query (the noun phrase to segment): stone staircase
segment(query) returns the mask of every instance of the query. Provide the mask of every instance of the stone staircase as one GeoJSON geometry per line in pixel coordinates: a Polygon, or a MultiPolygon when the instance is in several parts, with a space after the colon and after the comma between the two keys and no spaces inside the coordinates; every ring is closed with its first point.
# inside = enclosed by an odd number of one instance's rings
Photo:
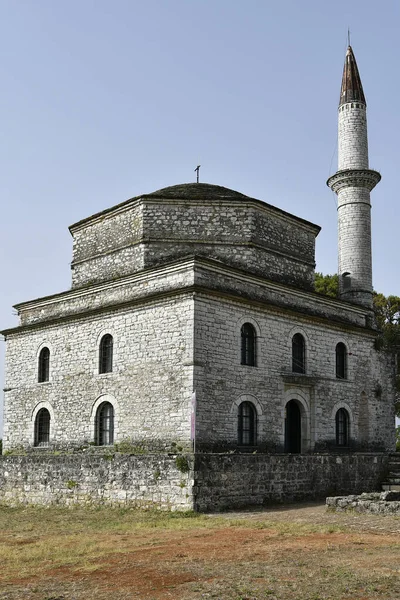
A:
{"type": "Polygon", "coordinates": [[[388,475],[382,484],[382,489],[385,491],[400,491],[400,452],[395,453],[391,453],[389,456],[388,471],[388,475]]]}

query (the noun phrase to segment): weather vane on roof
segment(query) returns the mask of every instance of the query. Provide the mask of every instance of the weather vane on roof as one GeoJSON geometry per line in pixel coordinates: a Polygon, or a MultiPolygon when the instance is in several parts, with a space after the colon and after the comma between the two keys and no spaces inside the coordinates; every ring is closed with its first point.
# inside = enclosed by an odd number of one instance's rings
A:
{"type": "Polygon", "coordinates": [[[199,183],[199,172],[201,165],[198,165],[195,169],[194,171],[197,172],[197,183],[199,183]]]}
{"type": "Polygon", "coordinates": [[[350,40],[350,30],[348,26],[348,46],[349,46],[351,45],[350,40]]]}

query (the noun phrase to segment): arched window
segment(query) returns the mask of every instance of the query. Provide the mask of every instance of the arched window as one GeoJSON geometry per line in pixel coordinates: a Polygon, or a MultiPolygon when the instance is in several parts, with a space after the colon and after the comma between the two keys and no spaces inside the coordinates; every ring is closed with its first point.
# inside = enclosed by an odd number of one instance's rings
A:
{"type": "Polygon", "coordinates": [[[105,445],[112,445],[114,442],[114,410],[112,404],[108,402],[103,402],[98,408],[96,415],[96,445],[102,446],[105,445]]]}
{"type": "Polygon", "coordinates": [[[110,334],[106,334],[101,338],[99,350],[99,372],[100,374],[112,372],[113,368],[113,338],[110,334]]]}
{"type": "Polygon", "coordinates": [[[34,446],[48,446],[50,437],[50,412],[45,408],[41,408],[38,412],[36,416],[35,423],[35,433],[34,446]]]}
{"type": "Polygon", "coordinates": [[[249,323],[245,323],[241,328],[241,365],[256,366],[256,333],[254,327],[249,323]]]}
{"type": "Polygon", "coordinates": [[[49,381],[50,354],[49,348],[43,347],[40,352],[38,362],[38,382],[45,382],[49,381]]]}
{"type": "Polygon", "coordinates": [[[346,409],[340,408],[336,414],[336,442],[337,446],[348,446],[349,438],[349,415],[346,409]]]}
{"type": "Polygon", "coordinates": [[[299,332],[293,336],[292,341],[292,371],[295,373],[299,373],[303,374],[306,372],[305,365],[305,341],[303,336],[299,332]]]}
{"type": "Polygon", "coordinates": [[[336,377],[340,379],[347,379],[347,350],[345,345],[341,342],[336,345],[336,377]]]}
{"type": "Polygon", "coordinates": [[[251,446],[256,444],[256,411],[254,406],[252,403],[245,401],[240,404],[238,408],[238,443],[241,445],[247,445],[251,446]]]}

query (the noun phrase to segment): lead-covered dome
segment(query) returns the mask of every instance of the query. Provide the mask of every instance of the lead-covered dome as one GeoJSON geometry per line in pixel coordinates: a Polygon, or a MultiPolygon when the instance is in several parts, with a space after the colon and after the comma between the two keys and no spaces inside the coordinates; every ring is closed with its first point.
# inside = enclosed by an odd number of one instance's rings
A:
{"type": "Polygon", "coordinates": [[[154,197],[170,199],[206,199],[210,200],[249,199],[249,197],[239,192],[222,186],[205,183],[192,183],[179,184],[160,189],[149,194],[145,194],[146,197],[154,197]]]}

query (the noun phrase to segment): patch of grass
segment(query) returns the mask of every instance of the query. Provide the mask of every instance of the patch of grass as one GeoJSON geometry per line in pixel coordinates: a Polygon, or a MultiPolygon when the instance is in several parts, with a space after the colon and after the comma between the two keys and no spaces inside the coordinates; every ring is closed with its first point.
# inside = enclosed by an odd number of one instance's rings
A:
{"type": "MultiPolygon", "coordinates": [[[[383,533],[381,526],[372,533],[348,529],[347,522],[362,523],[357,517],[325,513],[324,522],[319,523],[313,518],[294,518],[288,513],[270,510],[266,513],[212,516],[199,514],[122,508],[4,507],[0,508],[0,580],[7,600],[40,600],[63,597],[78,600],[104,600],[112,595],[113,600],[172,597],[176,600],[310,600],[396,600],[400,595],[399,571],[400,547],[397,535],[383,533]]],[[[393,523],[393,530],[400,529],[393,517],[380,523],[393,523]]]]}

